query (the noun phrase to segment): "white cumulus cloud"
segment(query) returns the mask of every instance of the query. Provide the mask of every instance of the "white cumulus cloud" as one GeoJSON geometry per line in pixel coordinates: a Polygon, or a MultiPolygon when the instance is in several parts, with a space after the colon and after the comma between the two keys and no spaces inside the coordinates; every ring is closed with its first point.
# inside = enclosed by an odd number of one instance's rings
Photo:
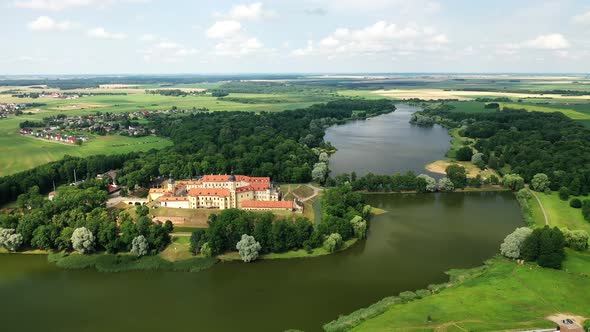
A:
{"type": "Polygon", "coordinates": [[[47,16],[40,16],[36,19],[28,23],[28,28],[33,31],[64,31],[69,29],[72,27],[72,23],[68,21],[63,21],[59,22],[47,16]]]}
{"type": "Polygon", "coordinates": [[[242,28],[240,22],[233,20],[224,20],[215,22],[212,26],[207,29],[206,33],[207,37],[214,39],[226,38],[236,34],[240,32],[242,28]]]}
{"type": "Polygon", "coordinates": [[[106,30],[102,27],[98,27],[89,30],[88,33],[89,36],[94,38],[101,39],[106,39],[121,40],[126,38],[127,36],[126,35],[122,33],[118,33],[110,32],[106,30]]]}
{"type": "Polygon", "coordinates": [[[233,6],[228,15],[229,18],[240,21],[243,20],[255,21],[260,20],[264,18],[269,18],[275,16],[275,12],[264,8],[262,3],[258,2],[257,3],[247,4],[241,4],[233,6]]]}
{"type": "Polygon", "coordinates": [[[524,45],[528,47],[539,49],[551,49],[549,50],[565,49],[571,47],[569,42],[563,35],[556,33],[552,33],[554,34],[541,35],[531,40],[525,42],[524,45]]]}

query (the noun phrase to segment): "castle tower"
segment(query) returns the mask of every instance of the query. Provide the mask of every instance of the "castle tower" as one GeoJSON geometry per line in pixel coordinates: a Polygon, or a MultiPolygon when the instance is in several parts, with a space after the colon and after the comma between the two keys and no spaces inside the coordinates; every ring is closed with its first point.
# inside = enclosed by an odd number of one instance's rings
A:
{"type": "Polygon", "coordinates": [[[172,174],[170,174],[167,184],[167,188],[168,192],[174,193],[175,186],[175,182],[173,178],[172,179],[172,174]]]}
{"type": "Polygon", "coordinates": [[[230,207],[233,208],[237,208],[237,196],[236,192],[237,186],[236,179],[232,170],[232,174],[229,176],[228,181],[228,186],[230,190],[230,207]]]}

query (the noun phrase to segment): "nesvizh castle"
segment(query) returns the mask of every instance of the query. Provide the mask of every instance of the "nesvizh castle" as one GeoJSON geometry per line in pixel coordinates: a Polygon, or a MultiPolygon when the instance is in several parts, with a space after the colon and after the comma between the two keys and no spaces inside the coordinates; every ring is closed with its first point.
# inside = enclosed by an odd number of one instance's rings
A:
{"type": "Polygon", "coordinates": [[[176,181],[169,179],[166,188],[153,188],[149,190],[148,200],[155,201],[162,207],[194,209],[205,208],[227,209],[234,208],[249,210],[281,210],[302,212],[304,206],[296,201],[283,201],[281,191],[272,185],[270,177],[252,177],[241,175],[204,175],[200,180],[184,180],[176,181]]]}

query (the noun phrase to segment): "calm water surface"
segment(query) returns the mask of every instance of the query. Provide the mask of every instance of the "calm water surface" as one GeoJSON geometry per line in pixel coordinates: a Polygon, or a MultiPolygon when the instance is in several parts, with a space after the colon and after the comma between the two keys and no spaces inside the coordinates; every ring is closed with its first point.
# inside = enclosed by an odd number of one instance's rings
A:
{"type": "Polygon", "coordinates": [[[344,252],[329,256],[309,259],[262,261],[249,264],[235,262],[223,263],[201,273],[142,272],[106,274],[92,271],[65,271],[48,264],[44,256],[24,255],[0,255],[0,316],[3,331],[89,331],[122,331],[282,331],[293,328],[309,331],[319,331],[323,323],[402,291],[423,288],[429,284],[447,281],[444,271],[453,268],[473,267],[495,254],[502,239],[521,224],[519,209],[512,193],[490,193],[399,195],[367,195],[368,203],[389,212],[373,218],[367,240],[344,252]]]}
{"type": "Polygon", "coordinates": [[[370,172],[377,174],[392,174],[399,172],[413,171],[417,174],[425,173],[426,174],[435,175],[425,170],[425,165],[444,157],[450,146],[450,137],[446,129],[436,125],[430,128],[419,127],[409,124],[410,115],[422,108],[398,104],[395,112],[375,117],[368,120],[361,120],[331,127],[326,130],[325,140],[330,142],[339,150],[330,157],[330,166],[333,176],[354,171],[360,176],[370,172]]]}

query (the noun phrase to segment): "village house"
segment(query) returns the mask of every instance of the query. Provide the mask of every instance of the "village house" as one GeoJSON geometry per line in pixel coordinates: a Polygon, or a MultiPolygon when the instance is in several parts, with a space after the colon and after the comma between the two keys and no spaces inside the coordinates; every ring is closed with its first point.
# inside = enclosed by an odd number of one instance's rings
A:
{"type": "Polygon", "coordinates": [[[252,177],[241,175],[206,175],[198,180],[183,180],[175,182],[173,179],[169,179],[166,188],[153,188],[149,190],[148,199],[157,202],[160,206],[165,207],[198,209],[205,208],[226,209],[233,208],[249,210],[281,210],[302,212],[302,205],[295,201],[282,201],[282,194],[279,189],[272,184],[269,177],[252,177]]]}

